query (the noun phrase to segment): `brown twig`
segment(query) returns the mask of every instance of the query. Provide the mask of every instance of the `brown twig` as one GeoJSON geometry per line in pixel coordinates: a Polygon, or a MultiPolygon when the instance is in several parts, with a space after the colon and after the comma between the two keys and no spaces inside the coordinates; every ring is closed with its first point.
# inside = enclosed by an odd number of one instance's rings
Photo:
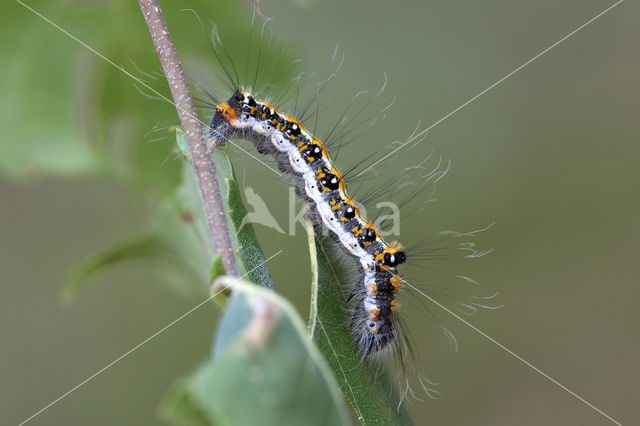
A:
{"type": "Polygon", "coordinates": [[[236,264],[217,178],[216,168],[204,139],[191,95],[186,82],[182,67],[157,0],[139,0],[139,4],[147,24],[171,91],[185,135],[206,215],[210,233],[211,241],[215,249],[221,256],[227,275],[237,276],[236,264]]]}

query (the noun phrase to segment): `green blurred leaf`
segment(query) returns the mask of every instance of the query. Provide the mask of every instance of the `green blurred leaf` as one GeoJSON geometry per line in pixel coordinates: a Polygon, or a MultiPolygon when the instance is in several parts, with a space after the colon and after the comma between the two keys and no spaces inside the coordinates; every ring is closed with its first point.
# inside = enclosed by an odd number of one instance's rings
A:
{"type": "Polygon", "coordinates": [[[180,127],[176,126],[169,129],[176,132],[176,139],[178,148],[183,157],[189,162],[191,162],[191,158],[187,142],[185,137],[184,130],[180,127]]]}
{"type": "Polygon", "coordinates": [[[224,266],[221,255],[217,254],[214,259],[211,265],[210,272],[210,281],[213,282],[214,280],[220,276],[225,275],[225,271],[224,266]]]}
{"type": "Polygon", "coordinates": [[[214,254],[210,241],[201,201],[191,166],[185,162],[182,173],[182,184],[162,202],[147,229],[138,236],[116,244],[112,247],[91,256],[75,268],[63,285],[63,293],[66,298],[73,297],[80,288],[94,275],[123,261],[142,260],[158,260],[164,267],[180,271],[180,275],[159,273],[160,277],[181,293],[187,295],[197,292],[201,294],[210,282],[209,278],[214,254]],[[201,284],[194,287],[194,281],[201,284]]]}
{"type": "MultiPolygon", "coordinates": [[[[188,296],[195,292],[202,293],[214,278],[224,273],[221,261],[218,260],[210,243],[209,232],[199,191],[191,165],[184,160],[182,170],[181,183],[161,204],[148,229],[132,239],[128,239],[89,257],[73,270],[63,285],[63,296],[67,299],[72,298],[83,285],[95,275],[121,262],[136,260],[159,260],[164,267],[178,271],[179,275],[160,273],[161,278],[179,292],[188,296]]],[[[237,254],[239,273],[248,275],[253,282],[271,289],[275,288],[264,257],[257,241],[251,224],[245,224],[239,232],[236,228],[246,213],[235,181],[233,169],[227,156],[219,149],[214,155],[223,201],[231,219],[228,221],[232,243],[237,254]]],[[[184,144],[182,132],[179,128],[176,132],[177,141],[184,144]]]]}
{"type": "MultiPolygon", "coordinates": [[[[247,213],[241,198],[241,194],[236,181],[232,165],[228,157],[221,148],[216,148],[213,154],[213,159],[216,166],[217,174],[224,206],[231,220],[227,222],[233,247],[236,253],[238,271],[241,276],[245,275],[255,284],[274,290],[275,286],[269,272],[266,259],[257,240],[251,223],[241,224],[247,213]]],[[[184,131],[180,128],[175,128],[178,147],[185,157],[189,157],[188,145],[185,139],[184,131]]],[[[205,223],[204,215],[201,220],[205,223]]]]}
{"type": "MultiPolygon", "coordinates": [[[[118,0],[92,2],[31,0],[29,6],[86,45],[81,44],[28,9],[13,1],[5,2],[0,18],[0,62],[0,92],[4,95],[0,107],[0,126],[3,130],[4,142],[0,144],[0,176],[18,180],[33,178],[95,176],[107,177],[130,189],[141,189],[157,198],[180,183],[180,162],[168,161],[175,145],[161,133],[169,123],[175,122],[175,107],[121,71],[123,67],[166,98],[171,98],[157,56],[137,2],[118,0]],[[111,64],[93,53],[87,46],[105,56],[111,64]]],[[[216,63],[208,46],[208,33],[215,25],[224,35],[225,49],[246,52],[249,44],[264,55],[274,55],[276,50],[272,44],[257,37],[247,40],[251,5],[240,2],[218,2],[206,0],[184,0],[163,3],[163,11],[189,76],[212,92],[223,85],[215,84],[216,63]],[[203,30],[194,14],[189,9],[195,10],[203,20],[203,30]]]]}
{"type": "MultiPolygon", "coordinates": [[[[0,19],[3,31],[0,37],[0,58],[5,66],[0,71],[0,86],[5,100],[0,108],[0,124],[13,143],[0,145],[0,174],[15,179],[55,176],[68,177],[99,175],[114,179],[131,187],[165,189],[176,185],[179,167],[162,164],[172,145],[148,143],[144,136],[154,125],[174,117],[174,112],[165,105],[142,96],[136,90],[132,79],[35,13],[15,2],[6,2],[0,19]]],[[[148,35],[136,4],[122,0],[107,2],[63,2],[29,1],[29,6],[118,65],[123,64],[136,73],[132,61],[140,68],[151,72],[158,69],[157,60],[149,52],[148,35]]]]}
{"type": "MultiPolygon", "coordinates": [[[[226,274],[224,266],[221,255],[217,254],[212,263],[210,270],[210,277],[211,283],[217,278],[226,274]]],[[[214,294],[213,298],[219,305],[224,306],[227,304],[227,299],[229,295],[228,291],[224,291],[219,294],[214,294]]]]}
{"type": "Polygon", "coordinates": [[[269,272],[265,257],[255,235],[255,232],[251,223],[241,224],[247,213],[241,198],[240,192],[236,182],[231,163],[228,157],[221,149],[216,149],[213,156],[218,172],[218,178],[225,207],[231,219],[229,225],[232,244],[236,250],[239,261],[239,275],[247,274],[249,280],[255,284],[274,290],[275,286],[269,272]]]}
{"type": "Polygon", "coordinates": [[[327,240],[317,240],[313,242],[315,237],[311,233],[310,242],[311,256],[317,260],[312,262],[312,271],[317,280],[314,284],[314,290],[312,298],[311,315],[309,323],[313,338],[321,352],[327,360],[336,377],[343,394],[352,407],[360,421],[365,425],[376,424],[412,425],[413,423],[403,405],[399,404],[398,396],[386,372],[382,373],[359,355],[349,325],[351,320],[345,308],[349,294],[346,289],[351,288],[353,283],[345,280],[349,274],[339,270],[335,262],[330,261],[325,247],[329,244],[327,240]]]}
{"type": "Polygon", "coordinates": [[[163,400],[160,407],[160,413],[163,417],[176,424],[194,426],[209,426],[206,414],[202,410],[201,404],[190,389],[191,384],[187,378],[183,378],[174,384],[167,395],[163,400]]]}
{"type": "Polygon", "coordinates": [[[62,295],[65,300],[70,300],[75,294],[84,282],[100,271],[120,262],[156,256],[161,256],[161,251],[160,244],[154,240],[152,235],[145,235],[140,238],[133,240],[120,243],[102,252],[92,255],[74,269],[70,274],[63,286],[63,291],[62,295]]]}
{"type": "Polygon", "coordinates": [[[161,412],[165,418],[180,424],[203,424],[193,420],[204,419],[208,425],[281,425],[285,424],[326,425],[349,425],[348,417],[334,378],[324,359],[309,339],[301,320],[289,302],[272,292],[261,289],[250,283],[238,280],[231,283],[232,289],[232,298],[219,324],[218,338],[213,356],[187,377],[182,379],[170,390],[161,407],[161,412]]]}

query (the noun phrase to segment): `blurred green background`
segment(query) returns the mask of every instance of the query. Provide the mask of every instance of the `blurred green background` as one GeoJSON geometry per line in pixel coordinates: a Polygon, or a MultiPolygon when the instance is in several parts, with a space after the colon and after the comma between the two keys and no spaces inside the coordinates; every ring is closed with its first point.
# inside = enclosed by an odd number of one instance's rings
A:
{"type": "MultiPolygon", "coordinates": [[[[640,353],[636,245],[640,235],[639,100],[638,3],[626,1],[431,130],[423,143],[397,157],[407,167],[432,152],[452,160],[452,170],[438,188],[437,202],[401,224],[408,233],[427,237],[447,228],[470,232],[495,221],[494,227],[477,238],[481,246],[496,248],[492,255],[469,262],[452,261],[442,267],[452,273],[465,273],[482,282],[487,295],[499,290],[504,308],[469,318],[474,324],[625,425],[638,423],[637,397],[640,380],[640,353]]],[[[143,230],[162,198],[177,182],[180,163],[172,153],[175,143],[164,127],[177,124],[173,107],[142,95],[129,78],[17,3],[8,1],[2,12],[0,38],[3,137],[0,146],[0,422],[17,424],[207,297],[204,283],[184,277],[179,292],[164,283],[178,281],[159,261],[128,262],[97,276],[70,305],[60,302],[60,287],[71,268],[87,256],[143,230]]],[[[299,0],[261,2],[275,35],[302,52],[304,71],[325,70],[337,42],[345,55],[344,67],[326,92],[335,113],[360,90],[377,91],[386,71],[389,81],[384,96],[397,99],[382,125],[340,153],[338,164],[347,166],[411,133],[418,123],[429,126],[612,4],[606,1],[524,2],[495,1],[357,2],[299,0]]],[[[409,408],[417,424],[452,425],[610,425],[605,418],[456,320],[427,302],[439,322],[456,333],[460,351],[452,353],[425,308],[405,307],[411,333],[422,356],[421,365],[443,394],[441,400],[413,403],[409,408]]],[[[218,307],[208,303],[32,420],[30,424],[161,424],[156,411],[165,389],[209,353],[218,307]]],[[[160,71],[136,1],[30,1],[29,5],[127,70],[160,71]]],[[[250,1],[162,1],[168,24],[190,76],[213,64],[204,36],[192,14],[179,9],[196,9],[209,29],[213,21],[240,46],[251,14],[250,1]]],[[[292,237],[258,225],[256,229],[266,256],[284,249],[269,265],[279,291],[293,301],[304,319],[308,315],[309,263],[302,228],[292,237]]],[[[256,162],[231,148],[239,179],[266,200],[275,218],[286,229],[289,191],[256,162]]],[[[410,279],[434,282],[439,276],[412,269],[410,279]]],[[[320,121],[320,128],[330,128],[331,120],[320,121]]]]}

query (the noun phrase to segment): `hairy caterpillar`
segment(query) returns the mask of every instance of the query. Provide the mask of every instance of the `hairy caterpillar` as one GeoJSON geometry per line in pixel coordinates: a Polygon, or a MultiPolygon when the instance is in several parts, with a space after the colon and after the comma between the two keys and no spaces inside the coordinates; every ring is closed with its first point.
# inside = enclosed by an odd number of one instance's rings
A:
{"type": "MultiPolygon", "coordinates": [[[[244,139],[252,143],[260,153],[273,155],[280,169],[296,179],[295,192],[307,205],[306,214],[314,223],[316,232],[330,236],[346,256],[356,261],[350,295],[344,294],[345,308],[348,312],[353,339],[362,359],[386,362],[389,354],[399,369],[400,402],[408,398],[421,399],[412,392],[408,377],[415,378],[428,397],[434,399],[439,395],[417,361],[412,341],[395,308],[404,306],[397,302],[401,289],[414,290],[406,293],[418,298],[407,300],[435,320],[433,324],[447,339],[451,350],[457,351],[458,345],[454,335],[444,326],[439,324],[437,318],[418,296],[433,297],[455,304],[455,309],[462,314],[473,315],[480,308],[495,309],[482,302],[496,296],[481,297],[469,295],[468,285],[480,285],[477,281],[459,273],[453,274],[422,262],[459,258],[477,258],[492,251],[476,250],[474,242],[467,241],[486,228],[470,232],[443,231],[425,239],[415,232],[404,239],[406,249],[397,242],[387,243],[382,236],[400,234],[399,221],[391,215],[367,217],[362,204],[389,194],[395,201],[376,204],[393,204],[397,211],[412,202],[413,208],[405,218],[417,212],[433,200],[435,185],[449,172],[450,162],[439,159],[433,169],[424,167],[435,151],[410,167],[374,167],[393,153],[371,160],[378,152],[373,150],[344,174],[334,165],[327,148],[330,144],[333,155],[337,155],[341,146],[352,141],[353,130],[367,129],[382,118],[393,102],[374,115],[364,114],[365,120],[357,121],[347,115],[347,107],[338,121],[322,141],[302,124],[308,122],[311,105],[316,105],[316,127],[319,107],[319,94],[341,69],[345,57],[339,58],[337,46],[328,63],[337,65],[327,79],[318,81],[307,99],[299,104],[303,73],[287,77],[292,65],[300,62],[296,57],[287,60],[284,49],[274,55],[257,50],[252,56],[251,47],[245,63],[236,64],[214,30],[209,41],[217,63],[224,72],[221,81],[226,87],[225,93],[215,95],[198,85],[197,89],[205,98],[200,100],[202,106],[213,111],[213,118],[205,126],[213,144],[219,146],[232,139],[244,139]],[[398,273],[397,266],[405,264],[437,274],[458,284],[450,286],[451,282],[408,282],[398,273]],[[366,172],[370,174],[358,179],[370,187],[363,192],[359,187],[357,201],[348,195],[345,178],[352,184],[366,172]],[[371,186],[371,174],[385,179],[371,186]],[[294,113],[290,115],[284,113],[285,103],[294,113]],[[359,167],[366,167],[355,176],[351,173],[359,167]],[[344,123],[355,124],[351,129],[343,128],[344,123]],[[264,93],[275,101],[265,101],[264,93]],[[333,142],[341,141],[334,151],[333,142]]],[[[404,141],[393,142],[389,145],[413,143],[412,148],[425,138],[418,126],[404,141]]],[[[372,99],[377,99],[387,86],[385,73],[383,85],[372,99]]],[[[367,92],[360,91],[354,99],[367,92]]]]}
{"type": "Polygon", "coordinates": [[[356,259],[360,275],[357,283],[351,294],[355,307],[352,314],[351,327],[359,349],[363,356],[373,355],[392,347],[397,340],[396,295],[402,287],[402,278],[398,275],[397,266],[406,261],[406,254],[397,242],[389,243],[385,242],[376,226],[362,218],[357,202],[347,194],[346,183],[342,174],[332,163],[328,150],[322,142],[309,133],[297,118],[281,113],[274,105],[255,98],[249,91],[239,90],[228,100],[217,105],[209,130],[214,140],[223,141],[229,138],[242,138],[254,142],[259,153],[275,155],[280,169],[296,177],[296,193],[311,205],[309,212],[315,224],[327,230],[346,254],[356,259]]]}

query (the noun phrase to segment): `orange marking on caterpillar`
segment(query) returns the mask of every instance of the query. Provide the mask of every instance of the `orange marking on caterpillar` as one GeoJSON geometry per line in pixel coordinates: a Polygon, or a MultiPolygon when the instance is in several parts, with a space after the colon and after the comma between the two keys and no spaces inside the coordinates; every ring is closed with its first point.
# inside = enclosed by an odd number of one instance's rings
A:
{"type": "Polygon", "coordinates": [[[337,176],[339,180],[339,189],[342,193],[346,192],[346,183],[343,178],[343,174],[336,168],[335,167],[331,167],[331,173],[337,176]]]}
{"type": "Polygon", "coordinates": [[[336,168],[332,166],[330,170],[332,174],[336,175],[338,178],[342,180],[343,178],[343,176],[341,172],[336,168]]]}
{"type": "Polygon", "coordinates": [[[377,290],[377,286],[375,282],[372,282],[368,284],[368,290],[369,288],[368,295],[376,296],[378,292],[377,290]]]}
{"type": "Polygon", "coordinates": [[[285,119],[290,122],[297,124],[300,128],[301,130],[305,130],[304,127],[300,121],[295,117],[288,115],[284,115],[285,119]]]}
{"type": "Polygon", "coordinates": [[[398,276],[397,275],[393,275],[390,279],[390,281],[396,293],[404,286],[402,279],[398,276]]]}
{"type": "Polygon", "coordinates": [[[401,251],[403,247],[402,246],[399,242],[395,241],[393,241],[385,247],[385,252],[392,254],[401,251]]]}
{"type": "Polygon", "coordinates": [[[231,124],[237,124],[238,120],[234,109],[230,106],[228,102],[223,102],[217,106],[217,110],[221,113],[225,120],[231,124]]]}

